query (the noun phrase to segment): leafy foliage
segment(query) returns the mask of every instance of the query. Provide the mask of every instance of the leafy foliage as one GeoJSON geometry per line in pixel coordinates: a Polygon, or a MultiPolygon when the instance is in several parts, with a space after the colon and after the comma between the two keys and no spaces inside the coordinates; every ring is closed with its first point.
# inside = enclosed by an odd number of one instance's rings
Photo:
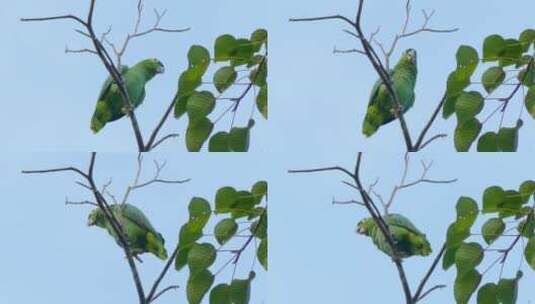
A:
{"type": "Polygon", "coordinates": [[[189,304],[199,304],[208,293],[210,303],[249,304],[252,282],[255,276],[255,272],[251,270],[247,278],[243,279],[232,278],[231,282],[213,286],[216,276],[229,265],[233,265],[235,270],[244,252],[254,244],[259,243],[256,249],[256,258],[263,268],[267,271],[267,204],[262,204],[263,200],[267,202],[267,182],[259,181],[253,185],[250,190],[237,190],[232,187],[222,187],[216,192],[213,208],[207,200],[197,197],[192,198],[189,205],[189,221],[182,226],[179,235],[179,250],[175,260],[175,270],[180,271],[187,265],[189,269],[189,278],[187,284],[187,296],[189,304]],[[214,242],[200,240],[209,236],[203,232],[211,219],[216,223],[213,229],[214,242]],[[228,259],[223,267],[213,273],[211,269],[219,258],[228,259]],[[226,249],[231,246],[238,246],[237,249],[226,249]],[[247,235],[242,234],[247,231],[247,235]],[[230,260],[228,256],[230,252],[230,260]]]}
{"type": "Polygon", "coordinates": [[[509,126],[502,126],[506,112],[509,106],[514,100],[515,95],[526,89],[527,93],[524,97],[524,105],[528,113],[535,119],[535,66],[532,47],[535,43],[535,30],[527,29],[520,34],[518,38],[505,38],[496,34],[488,36],[484,41],[481,55],[473,47],[465,45],[460,46],[456,54],[457,68],[448,76],[447,87],[444,97],[443,117],[447,119],[455,113],[457,118],[457,125],[454,136],[455,150],[462,152],[468,151],[477,139],[477,152],[515,152],[518,147],[518,133],[523,123],[521,117],[516,118],[516,124],[509,126]],[[484,125],[499,112],[502,116],[497,130],[489,130],[482,134],[484,125]],[[480,82],[474,81],[474,73],[479,65],[483,71],[480,82]],[[477,117],[484,112],[490,112],[483,118],[477,117]],[[483,111],[490,107],[491,111],[483,111]]]}
{"type": "Polygon", "coordinates": [[[179,78],[174,114],[177,119],[187,114],[188,120],[188,125],[185,138],[188,151],[199,152],[207,141],[209,152],[248,152],[250,134],[255,122],[252,116],[253,112],[244,126],[239,127],[234,125],[237,113],[245,98],[253,93],[253,105],[265,120],[268,116],[267,90],[267,31],[263,29],[258,29],[251,34],[250,38],[236,38],[232,35],[226,34],[218,37],[214,44],[213,51],[214,57],[210,58],[210,52],[204,47],[197,45],[191,47],[188,54],[188,67],[179,78]],[[230,130],[214,132],[215,126],[226,114],[232,114],[230,130]],[[224,110],[213,119],[209,117],[220,103],[225,103],[224,110]],[[211,82],[202,81],[208,77],[209,68],[212,61],[215,69],[211,78],[211,82]],[[206,88],[208,83],[212,84],[214,88],[206,88]]]}
{"type": "Polygon", "coordinates": [[[525,242],[518,242],[524,237],[527,241],[522,254],[530,267],[535,270],[535,215],[534,211],[535,201],[535,182],[530,180],[521,184],[518,190],[505,190],[501,187],[495,186],[488,187],[483,193],[481,211],[475,200],[468,197],[462,197],[458,200],[456,221],[451,224],[447,233],[446,251],[443,258],[443,267],[446,271],[450,266],[456,265],[457,273],[454,289],[454,293],[457,304],[466,304],[477,291],[477,304],[490,304],[494,303],[509,304],[516,303],[518,288],[518,282],[522,276],[522,272],[519,268],[514,278],[502,278],[501,273],[498,283],[489,282],[480,287],[480,285],[485,275],[498,263],[505,264],[514,248],[525,242]],[[483,240],[479,242],[472,231],[478,217],[490,217],[485,220],[481,228],[481,236],[483,240]],[[482,265],[486,257],[494,261],[483,271],[478,270],[478,266],[482,265]],[[516,230],[518,234],[510,235],[511,230],[516,230]],[[514,220],[505,221],[506,217],[514,220]],[[529,206],[530,199],[534,202],[529,206]],[[468,243],[469,238],[473,239],[468,243]],[[497,252],[498,256],[494,256],[497,252]]]}

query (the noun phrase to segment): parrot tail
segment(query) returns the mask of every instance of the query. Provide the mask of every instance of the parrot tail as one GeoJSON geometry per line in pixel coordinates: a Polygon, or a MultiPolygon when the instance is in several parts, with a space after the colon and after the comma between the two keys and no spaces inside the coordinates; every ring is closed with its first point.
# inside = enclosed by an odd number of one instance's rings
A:
{"type": "Polygon", "coordinates": [[[362,131],[365,136],[368,137],[372,136],[373,134],[377,132],[378,128],[382,125],[384,120],[382,115],[381,114],[375,106],[369,106],[363,124],[362,131]]]}
{"type": "Polygon", "coordinates": [[[105,101],[98,101],[97,104],[95,111],[91,120],[91,124],[90,127],[91,129],[95,134],[99,132],[106,124],[111,119],[112,115],[110,110],[105,101]]]}
{"type": "Polygon", "coordinates": [[[100,121],[99,121],[97,117],[93,117],[91,121],[91,125],[90,127],[93,132],[94,133],[96,134],[97,133],[103,128],[105,124],[100,121]]]}

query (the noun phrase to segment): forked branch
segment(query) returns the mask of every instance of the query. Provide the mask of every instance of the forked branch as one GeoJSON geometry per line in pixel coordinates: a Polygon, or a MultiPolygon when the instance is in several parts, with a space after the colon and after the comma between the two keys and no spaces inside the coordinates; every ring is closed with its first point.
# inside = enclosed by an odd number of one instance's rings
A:
{"type": "Polygon", "coordinates": [[[48,17],[30,18],[22,18],[21,22],[39,22],[61,20],[72,20],[82,26],[86,31],[74,30],[78,33],[90,39],[92,43],[93,48],[85,48],[74,50],[66,48],[66,53],[86,53],[97,55],[113,81],[118,86],[127,116],[129,117],[139,152],[146,152],[151,150],[169,138],[176,137],[176,134],[168,135],[157,141],[158,134],[166,120],[168,119],[176,101],[176,98],[173,99],[160,120],[154,129],[151,133],[149,141],[145,143],[134,109],[133,104],[120,71],[123,57],[131,40],[156,32],[177,33],[183,32],[189,30],[189,28],[177,29],[164,28],[160,26],[161,21],[165,15],[165,11],[161,12],[155,10],[156,18],[155,24],[151,27],[145,30],[140,30],[140,26],[144,7],[143,0],[139,0],[137,5],[138,13],[133,32],[128,34],[122,45],[118,47],[107,38],[108,34],[111,32],[111,28],[99,37],[95,33],[93,22],[95,10],[96,0],[90,0],[88,16],[85,20],[77,16],[71,14],[48,17]],[[104,45],[105,44],[109,45],[115,55],[116,59],[114,60],[104,45]]]}
{"type": "MultiPolygon", "coordinates": [[[[377,205],[371,197],[369,192],[374,193],[373,189],[378,182],[374,182],[367,190],[361,180],[360,175],[362,163],[362,152],[358,153],[356,165],[353,172],[338,166],[299,170],[289,170],[288,173],[310,173],[332,171],[336,171],[341,172],[352,179],[353,183],[343,182],[359,192],[360,200],[352,200],[340,202],[333,200],[333,204],[355,204],[360,206],[364,206],[379,228],[385,237],[392,251],[392,260],[397,269],[399,278],[403,289],[406,304],[415,304],[425,297],[433,291],[445,287],[442,285],[438,285],[431,288],[424,292],[425,287],[429,279],[434,272],[445,251],[445,246],[443,246],[418,286],[416,292],[413,294],[410,287],[402,261],[396,249],[395,242],[389,228],[384,219],[384,215],[379,210],[377,205]]],[[[424,178],[432,165],[423,163],[424,169],[421,178],[413,182],[406,183],[408,172],[409,159],[408,152],[405,157],[405,166],[400,184],[399,189],[395,188],[389,200],[389,204],[382,201],[385,208],[385,214],[387,214],[389,205],[391,205],[396,193],[400,189],[413,186],[422,183],[430,182],[431,183],[450,183],[456,180],[435,180],[424,178]]]]}
{"type": "Polygon", "coordinates": [[[345,31],[357,38],[362,48],[343,51],[335,50],[335,52],[356,52],[365,55],[379,77],[393,101],[394,107],[394,113],[398,121],[399,121],[407,151],[414,152],[421,150],[434,140],[445,137],[445,134],[439,134],[432,137],[428,140],[425,139],[427,133],[436,119],[436,118],[445,101],[445,97],[440,101],[426,124],[414,143],[404,117],[400,101],[389,73],[390,67],[390,58],[397,46],[400,40],[409,37],[425,32],[444,33],[449,33],[457,31],[457,28],[447,29],[437,29],[429,27],[428,24],[432,17],[434,12],[423,11],[424,19],[423,25],[419,28],[409,32],[409,25],[411,17],[411,1],[407,0],[405,8],[405,20],[400,33],[396,35],[391,45],[387,48],[374,37],[377,35],[378,30],[368,38],[364,33],[362,29],[362,25],[364,0],[359,0],[356,16],[353,20],[341,15],[335,15],[307,18],[293,18],[289,20],[292,22],[304,22],[330,20],[340,20],[349,25],[355,32],[345,31]],[[384,58],[380,58],[372,43],[376,44],[380,49],[384,58]]]}
{"type": "MultiPolygon", "coordinates": [[[[67,167],[43,170],[32,170],[22,171],[23,174],[45,174],[63,172],[74,172],[85,180],[86,183],[76,182],[91,191],[94,197],[95,201],[81,201],[77,202],[66,200],[66,204],[71,205],[87,205],[99,207],[108,221],[109,221],[114,232],[118,237],[120,246],[123,250],[126,256],[128,264],[130,268],[140,304],[149,304],[153,302],[165,293],[179,287],[174,285],[167,287],[159,291],[159,286],[173,264],[179,249],[177,245],[160,273],[152,285],[151,289],[146,296],[137,266],[134,259],[136,258],[132,252],[128,239],[120,219],[115,214],[111,206],[106,200],[104,196],[106,194],[110,196],[116,201],[115,197],[107,190],[111,184],[111,180],[99,189],[95,181],[94,172],[96,156],[96,152],[92,152],[90,160],[89,167],[86,172],[75,167],[67,167]]],[[[142,155],[138,156],[138,165],[133,184],[127,188],[123,202],[125,202],[135,185],[142,187],[158,182],[175,184],[187,182],[190,179],[178,180],[165,180],[157,178],[165,165],[155,162],[156,170],[155,177],[144,184],[139,184],[142,167],[142,155]]]]}

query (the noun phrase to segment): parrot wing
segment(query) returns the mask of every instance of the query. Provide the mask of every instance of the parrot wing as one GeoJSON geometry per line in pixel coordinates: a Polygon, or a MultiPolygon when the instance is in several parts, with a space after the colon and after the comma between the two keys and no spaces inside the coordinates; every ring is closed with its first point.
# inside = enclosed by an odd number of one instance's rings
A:
{"type": "Polygon", "coordinates": [[[134,206],[129,204],[125,204],[125,205],[117,207],[122,209],[120,213],[125,218],[130,221],[141,229],[151,232],[157,235],[160,235],[154,228],[151,224],[147,217],[145,216],[141,210],[134,206]]]}
{"type": "MultiPolygon", "coordinates": [[[[391,99],[382,80],[383,79],[378,79],[374,85],[372,89],[369,101],[365,118],[363,124],[362,130],[364,134],[368,137],[374,134],[380,126],[385,124],[393,120],[395,116],[391,112],[391,102],[389,102],[391,99]]],[[[394,70],[390,70],[388,74],[392,77],[394,70]]]]}
{"type": "MultiPolygon", "coordinates": [[[[121,101],[117,99],[117,85],[115,85],[111,76],[109,76],[106,80],[103,85],[96,104],[94,113],[92,118],[90,128],[96,133],[100,131],[106,124],[106,123],[115,119],[121,116],[121,113],[117,113],[121,107],[121,101]]],[[[129,70],[128,66],[123,65],[120,69],[120,74],[125,75],[129,70]]]]}
{"type": "MultiPolygon", "coordinates": [[[[109,76],[105,81],[103,85],[99,94],[98,101],[102,100],[106,96],[108,92],[111,88],[112,86],[113,80],[111,76],[109,76]]],[[[129,70],[129,67],[125,65],[122,65],[119,70],[120,74],[123,75],[129,70]]]]}

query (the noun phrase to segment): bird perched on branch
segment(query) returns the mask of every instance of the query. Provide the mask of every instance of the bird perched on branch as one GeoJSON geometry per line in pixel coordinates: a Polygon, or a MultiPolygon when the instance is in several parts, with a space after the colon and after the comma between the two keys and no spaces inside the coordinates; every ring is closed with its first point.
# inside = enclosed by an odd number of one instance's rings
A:
{"type": "MultiPolygon", "coordinates": [[[[399,214],[390,214],[383,217],[383,218],[389,229],[394,241],[396,253],[399,258],[405,258],[417,255],[424,256],[428,256],[432,251],[432,250],[425,234],[421,232],[413,225],[409,219],[399,214]]],[[[369,217],[362,220],[358,223],[357,229],[357,233],[365,235],[370,237],[378,249],[390,256],[393,257],[391,247],[381,230],[373,218],[369,217]]]]}
{"type": "MultiPolygon", "coordinates": [[[[96,107],[91,122],[91,128],[96,134],[108,123],[119,119],[129,112],[120,92],[118,85],[117,85],[110,75],[105,81],[97,101],[96,107]]],[[[145,97],[145,85],[156,75],[165,72],[164,65],[157,59],[146,59],[129,68],[128,66],[121,66],[119,71],[123,78],[131,104],[134,109],[138,107],[143,101],[145,97]]]]}
{"type": "MultiPolygon", "coordinates": [[[[128,244],[131,250],[132,255],[137,258],[137,255],[147,252],[151,253],[163,260],[167,260],[167,252],[164,246],[165,242],[161,234],[156,231],[141,210],[134,206],[129,204],[116,204],[110,206],[113,213],[122,227],[126,235],[128,244]]],[[[106,230],[114,238],[118,245],[122,247],[120,240],[112,225],[108,220],[101,208],[97,208],[92,211],[88,218],[88,226],[97,226],[106,230]]]]}
{"type": "MultiPolygon", "coordinates": [[[[405,51],[393,70],[389,71],[392,85],[401,106],[400,110],[404,113],[410,109],[413,105],[415,100],[415,87],[417,75],[417,52],[413,49],[409,49],[405,51]]],[[[375,84],[372,90],[367,110],[362,129],[363,134],[368,137],[374,134],[380,126],[384,125],[396,119],[396,110],[394,100],[391,96],[386,86],[380,78],[375,84]]]]}

